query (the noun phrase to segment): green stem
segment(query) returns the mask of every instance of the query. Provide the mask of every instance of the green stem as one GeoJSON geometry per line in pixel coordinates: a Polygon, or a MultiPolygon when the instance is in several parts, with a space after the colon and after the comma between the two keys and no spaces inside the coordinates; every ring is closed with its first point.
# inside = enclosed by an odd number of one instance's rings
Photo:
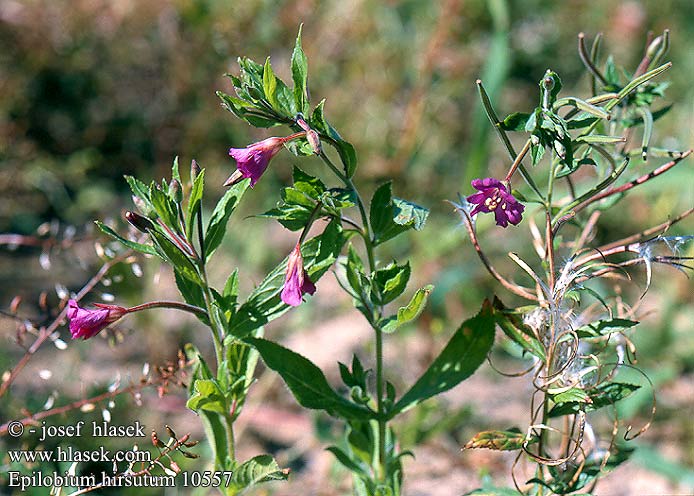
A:
{"type": "Polygon", "coordinates": [[[386,469],[386,448],[385,444],[386,430],[386,421],[384,418],[385,412],[383,406],[383,392],[384,387],[383,372],[383,333],[379,327],[374,327],[376,342],[376,385],[378,420],[379,459],[379,479],[384,482],[387,480],[388,476],[386,469]]]}
{"type": "MultiPolygon", "coordinates": [[[[501,122],[498,117],[485,90],[481,80],[477,80],[476,82],[485,111],[490,121],[496,130],[499,137],[504,144],[512,160],[515,162],[518,156],[505,131],[501,126],[501,122]]],[[[522,156],[520,161],[518,162],[517,167],[522,176],[526,182],[540,198],[544,198],[542,194],[529,173],[522,163],[522,156]]],[[[526,145],[529,146],[529,139],[526,145]]]]}
{"type": "MultiPolygon", "coordinates": [[[[386,467],[386,442],[385,437],[387,422],[385,418],[384,401],[383,356],[383,333],[377,323],[382,313],[382,306],[377,306],[378,317],[370,322],[375,332],[376,346],[376,387],[378,422],[378,465],[375,471],[379,480],[385,483],[388,478],[386,467]]],[[[355,195],[362,222],[360,233],[363,239],[367,255],[370,273],[376,272],[376,265],[374,251],[374,244],[369,220],[363,200],[351,179],[336,167],[327,155],[322,150],[319,155],[331,170],[355,195]]]]}
{"type": "MultiPolygon", "coordinates": [[[[201,208],[197,212],[197,224],[198,242],[201,255],[198,266],[203,285],[203,295],[209,318],[212,334],[216,360],[216,365],[215,370],[218,371],[224,359],[224,348],[222,340],[225,334],[223,326],[219,320],[216,312],[214,311],[213,304],[214,299],[210,288],[206,271],[206,260],[205,243],[203,231],[203,221],[201,208]]],[[[228,452],[231,460],[235,460],[235,442],[233,430],[233,420],[229,412],[224,412],[224,419],[227,441],[228,452]]]]}

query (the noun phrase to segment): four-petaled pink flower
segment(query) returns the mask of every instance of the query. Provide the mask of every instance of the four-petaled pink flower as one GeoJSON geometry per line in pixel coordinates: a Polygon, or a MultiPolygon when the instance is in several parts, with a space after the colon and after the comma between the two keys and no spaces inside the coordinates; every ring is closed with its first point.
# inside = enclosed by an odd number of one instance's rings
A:
{"type": "Polygon", "coordinates": [[[505,228],[510,223],[516,226],[522,219],[522,213],[524,210],[524,205],[517,201],[502,182],[494,178],[486,178],[482,179],[474,179],[470,184],[480,192],[467,197],[467,201],[476,205],[470,213],[471,217],[481,212],[487,213],[494,212],[495,216],[496,224],[505,228]]]}
{"type": "Polygon", "coordinates": [[[286,305],[297,306],[302,303],[302,296],[307,293],[311,295],[315,293],[316,288],[304,268],[303,264],[303,260],[300,249],[300,243],[298,243],[290,255],[289,254],[284,286],[281,293],[281,299],[286,305]]]}
{"type": "Polygon", "coordinates": [[[286,140],[285,138],[275,137],[271,137],[250,145],[245,148],[230,148],[229,155],[236,160],[238,168],[225,182],[224,186],[230,186],[236,183],[243,178],[251,178],[251,187],[254,186],[266,169],[270,161],[281,149],[286,140]]]}
{"type": "Polygon", "coordinates": [[[94,310],[83,309],[79,307],[76,301],[71,299],[68,303],[68,307],[67,316],[69,320],[69,328],[73,339],[77,339],[81,338],[86,339],[93,337],[109,325],[116,321],[129,312],[126,308],[115,305],[99,304],[95,304],[98,308],[94,310]]]}

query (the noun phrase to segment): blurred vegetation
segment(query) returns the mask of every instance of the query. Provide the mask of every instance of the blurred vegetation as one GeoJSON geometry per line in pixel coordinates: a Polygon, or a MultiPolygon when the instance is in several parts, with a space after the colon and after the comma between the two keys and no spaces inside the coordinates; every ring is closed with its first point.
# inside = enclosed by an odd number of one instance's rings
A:
{"type": "MultiPolygon", "coordinates": [[[[604,32],[603,54],[612,53],[621,64],[634,69],[639,62],[648,31],[672,30],[667,101],[679,103],[658,124],[653,142],[674,150],[692,147],[694,50],[694,3],[688,0],[590,2],[537,0],[341,1],[196,0],[2,0],[0,7],[0,233],[32,234],[42,223],[56,219],[83,234],[94,219],[114,218],[131,204],[123,174],[133,174],[145,180],[165,177],[176,154],[184,165],[193,158],[208,169],[208,184],[218,189],[235,166],[226,151],[272,134],[260,134],[221,109],[214,90],[231,91],[223,72],[236,72],[236,57],[244,54],[260,62],[270,53],[276,73],[288,80],[290,52],[299,23],[304,23],[303,45],[309,59],[313,100],[327,99],[326,116],[356,146],[361,166],[356,180],[373,185],[392,177],[398,194],[433,209],[426,233],[392,248],[394,255],[414,249],[416,283],[436,283],[428,320],[432,334],[445,331],[498,289],[482,269],[444,200],[469,191],[469,180],[476,175],[501,175],[508,166],[506,155],[480,108],[474,81],[482,77],[500,115],[532,109],[537,99],[537,81],[549,66],[561,75],[566,93],[589,94],[588,79],[576,51],[576,34],[584,31],[589,41],[599,32],[604,32]]],[[[694,308],[690,283],[670,268],[656,268],[649,308],[660,307],[659,314],[646,320],[636,340],[643,340],[641,359],[646,371],[655,367],[671,370],[655,382],[666,383],[683,374],[694,374],[692,327],[694,308]]],[[[608,241],[655,224],[691,206],[694,193],[691,165],[686,163],[651,183],[601,219],[599,237],[608,241]]],[[[232,259],[260,273],[283,256],[289,241],[274,233],[277,246],[266,243],[270,223],[251,219],[236,225],[245,234],[228,246],[232,259]]],[[[21,277],[29,278],[28,293],[39,293],[42,280],[54,282],[45,271],[36,276],[35,250],[21,250],[0,264],[0,303],[6,308],[21,277]]],[[[271,207],[278,200],[278,188],[290,179],[292,156],[284,152],[245,202],[243,210],[250,216],[271,207]]],[[[492,232],[485,234],[490,255],[501,259],[515,241],[512,235],[492,240],[492,232]]],[[[683,428],[681,443],[694,444],[693,430],[683,428]]],[[[693,231],[691,220],[672,230],[673,235],[693,231]]],[[[660,414],[666,423],[679,413],[665,407],[660,414]]],[[[289,322],[299,325],[315,319],[293,315],[289,322]]],[[[416,425],[409,438],[427,437],[416,425]]],[[[62,271],[76,285],[82,277],[62,271]]],[[[6,367],[10,361],[3,350],[0,362],[6,367]]],[[[145,292],[148,286],[124,284],[145,292]]]]}

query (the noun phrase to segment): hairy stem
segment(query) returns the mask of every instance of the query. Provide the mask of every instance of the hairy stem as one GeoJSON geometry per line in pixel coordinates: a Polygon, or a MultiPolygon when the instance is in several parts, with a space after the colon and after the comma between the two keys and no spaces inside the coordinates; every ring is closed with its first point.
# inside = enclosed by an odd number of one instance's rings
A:
{"type": "MultiPolygon", "coordinates": [[[[378,420],[378,465],[376,471],[378,479],[384,482],[388,479],[386,467],[386,448],[385,444],[386,423],[384,407],[383,350],[383,333],[375,320],[370,322],[375,332],[376,348],[376,388],[378,420]]],[[[357,200],[357,206],[362,220],[361,233],[368,258],[369,270],[372,274],[376,269],[374,250],[374,244],[368,216],[364,203],[358,191],[350,178],[339,170],[322,150],[319,156],[331,170],[354,194],[357,200]]],[[[376,310],[379,317],[382,313],[382,307],[378,306],[376,310]]]]}

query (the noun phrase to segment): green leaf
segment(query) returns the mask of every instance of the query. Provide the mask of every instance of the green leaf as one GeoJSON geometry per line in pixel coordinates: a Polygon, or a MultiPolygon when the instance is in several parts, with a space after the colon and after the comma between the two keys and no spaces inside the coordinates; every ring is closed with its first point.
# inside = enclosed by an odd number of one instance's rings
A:
{"type": "Polygon", "coordinates": [[[500,128],[506,131],[526,131],[526,125],[529,119],[531,114],[518,112],[508,115],[502,122],[498,123],[500,128]]]}
{"type": "Polygon", "coordinates": [[[172,179],[176,180],[180,183],[182,184],[179,168],[179,158],[177,155],[174,159],[172,166],[172,176],[171,174],[172,179]]]}
{"type": "Polygon", "coordinates": [[[381,320],[379,323],[383,332],[389,333],[393,332],[403,325],[416,319],[422,312],[426,304],[429,295],[434,288],[432,284],[418,289],[411,299],[407,306],[399,308],[396,315],[381,320]]]}
{"type": "MultiPolygon", "coordinates": [[[[205,302],[202,288],[199,284],[195,283],[184,277],[177,270],[174,272],[177,288],[187,303],[201,308],[205,308],[205,302]]],[[[205,317],[195,314],[203,323],[209,324],[209,320],[205,317]]]]}
{"type": "MultiPolygon", "coordinates": [[[[241,413],[245,402],[248,391],[254,380],[254,372],[259,358],[259,354],[257,350],[246,343],[234,339],[225,338],[224,345],[226,355],[224,362],[227,366],[227,377],[228,387],[225,391],[230,403],[232,400],[235,406],[232,418],[233,422],[241,413]]],[[[256,330],[253,336],[258,337],[262,335],[262,330],[256,330]]],[[[219,380],[221,385],[222,381],[221,376],[224,372],[221,368],[218,372],[219,380]]]]}
{"type": "Polygon", "coordinates": [[[519,496],[519,492],[513,488],[492,487],[490,488],[484,488],[475,490],[471,492],[465,494],[464,496],[519,496]]]}
{"type": "Polygon", "coordinates": [[[374,238],[374,246],[382,243],[410,229],[421,230],[428,216],[428,210],[413,203],[392,197],[391,183],[387,182],[378,188],[373,195],[370,206],[370,221],[374,238]]]}
{"type": "Polygon", "coordinates": [[[206,231],[205,238],[205,256],[208,260],[221,243],[225,233],[228,220],[231,215],[238,205],[243,195],[247,189],[250,183],[250,179],[245,179],[229,188],[217,204],[211,215],[206,231]]]}
{"type": "Polygon", "coordinates": [[[419,289],[418,289],[411,299],[407,306],[398,308],[397,319],[399,325],[402,325],[415,319],[420,315],[426,304],[429,294],[433,291],[434,287],[433,285],[428,285],[419,289]]]}
{"type": "Polygon", "coordinates": [[[240,99],[232,97],[218,90],[216,94],[222,101],[222,106],[243,120],[256,127],[266,128],[281,124],[276,118],[268,114],[264,111],[257,110],[255,105],[240,99]]]}
{"type": "Polygon", "coordinates": [[[133,195],[145,201],[149,201],[149,189],[146,184],[141,181],[133,176],[125,175],[124,177],[129,186],[131,190],[133,195]]]}
{"type": "Polygon", "coordinates": [[[111,228],[105,224],[99,221],[94,222],[101,231],[119,241],[120,243],[129,248],[145,254],[152,255],[161,256],[152,245],[147,245],[132,241],[122,237],[111,228]]]}
{"type": "Polygon", "coordinates": [[[350,143],[342,139],[338,132],[325,120],[323,109],[325,100],[322,100],[316,107],[313,112],[310,120],[310,124],[312,128],[320,133],[322,139],[326,140],[335,148],[339,155],[344,167],[345,173],[349,179],[354,175],[357,165],[357,158],[355,149],[350,143]]]}
{"type": "Polygon", "coordinates": [[[287,480],[290,471],[281,469],[275,460],[269,455],[259,455],[233,468],[229,487],[239,491],[264,482],[284,480],[287,480]]]}
{"type": "Polygon", "coordinates": [[[480,432],[464,445],[463,449],[474,449],[483,448],[495,450],[506,451],[519,450],[526,444],[532,444],[539,441],[539,437],[533,435],[529,438],[526,438],[526,434],[517,429],[513,429],[506,431],[493,430],[480,432]]]}
{"type": "Polygon", "coordinates": [[[556,404],[549,412],[549,417],[557,417],[571,414],[575,414],[581,411],[594,411],[614,403],[629,396],[642,386],[633,384],[617,382],[601,383],[594,388],[586,391],[590,399],[586,401],[572,401],[556,404]]]}
{"type": "Polygon", "coordinates": [[[360,460],[356,460],[352,458],[345,452],[336,446],[331,446],[325,449],[331,452],[341,464],[351,472],[363,478],[369,478],[369,470],[367,465],[360,460]]]}
{"type": "Polygon", "coordinates": [[[373,415],[373,412],[362,406],[351,402],[337,394],[330,386],[321,370],[314,364],[306,358],[271,341],[259,338],[246,338],[245,341],[255,347],[268,367],[280,374],[296,399],[304,408],[323,410],[331,415],[349,419],[365,419],[373,415]]]}
{"type": "Polygon", "coordinates": [[[411,202],[397,198],[393,198],[394,214],[393,221],[398,225],[411,227],[417,230],[421,230],[425,223],[429,213],[429,210],[411,202]]]}
{"type": "Polygon", "coordinates": [[[403,293],[409,280],[411,272],[409,262],[400,266],[394,263],[382,269],[377,270],[372,277],[372,297],[373,301],[380,305],[385,305],[391,302],[403,293]]]}
{"type": "Polygon", "coordinates": [[[585,338],[598,337],[632,327],[638,324],[639,322],[626,319],[610,319],[608,320],[599,320],[583,326],[576,330],[579,338],[585,338]]]}
{"type": "Polygon", "coordinates": [[[150,233],[156,246],[164,256],[173,269],[197,285],[201,285],[202,283],[196,268],[192,261],[167,237],[157,231],[150,230],[150,233]]]}
{"type": "Polygon", "coordinates": [[[299,112],[306,114],[309,110],[308,93],[307,86],[308,74],[307,59],[302,48],[301,39],[302,25],[299,29],[291,59],[291,67],[292,77],[294,84],[294,101],[299,112]]]}
{"type": "Polygon", "coordinates": [[[481,310],[476,316],[464,322],[456,332],[439,355],[425,372],[403,397],[397,402],[388,414],[388,418],[392,418],[397,414],[408,409],[433,396],[437,395],[454,387],[472,374],[484,361],[493,343],[495,323],[493,310],[489,301],[485,300],[481,310]]]}
{"type": "Polygon", "coordinates": [[[556,403],[575,402],[584,403],[590,400],[588,395],[583,389],[576,387],[570,389],[557,394],[550,394],[551,399],[556,403]]]}
{"type": "Polygon", "coordinates": [[[605,67],[605,71],[604,75],[607,82],[609,86],[615,87],[619,87],[621,83],[620,81],[619,72],[615,64],[613,57],[610,55],[607,59],[605,67]]]}
{"type": "Polygon", "coordinates": [[[273,218],[275,219],[287,229],[291,231],[298,231],[304,228],[310,219],[312,210],[304,206],[284,203],[275,208],[269,210],[259,215],[260,217],[273,218]]]}
{"type": "Polygon", "coordinates": [[[203,168],[196,177],[195,177],[188,200],[186,224],[187,230],[187,235],[188,239],[192,239],[193,235],[193,228],[196,221],[196,216],[198,211],[201,207],[204,187],[204,177],[205,171],[203,168]]]}
{"type": "Polygon", "coordinates": [[[275,110],[280,111],[276,93],[277,93],[277,80],[272,69],[270,61],[270,56],[266,60],[263,71],[263,90],[268,101],[275,110]]]}
{"type": "Polygon", "coordinates": [[[351,243],[348,246],[347,262],[345,265],[347,280],[351,287],[359,297],[366,297],[370,291],[371,281],[364,275],[365,271],[363,262],[351,243]]]}
{"type": "Polygon", "coordinates": [[[318,201],[321,201],[326,189],[325,185],[319,179],[308,174],[295,166],[293,174],[294,182],[293,187],[284,188],[282,192],[282,201],[274,208],[262,214],[262,217],[274,218],[289,230],[296,231],[304,228],[311,217],[311,215],[316,207],[318,201]]]}
{"type": "Polygon", "coordinates": [[[496,322],[504,333],[514,342],[533,355],[543,360],[545,359],[545,351],[543,346],[534,335],[531,329],[523,323],[521,316],[506,308],[496,296],[493,304],[495,311],[495,318],[496,322]]]}
{"type": "Polygon", "coordinates": [[[151,201],[154,208],[158,215],[164,223],[175,231],[180,233],[180,225],[176,203],[155,182],[152,182],[149,191],[151,201]]]}
{"type": "Polygon", "coordinates": [[[225,397],[216,380],[210,379],[199,379],[195,381],[193,394],[188,400],[186,406],[190,409],[197,412],[202,410],[215,412],[225,414],[228,410],[228,406],[225,397]]]}
{"type": "Polygon", "coordinates": [[[533,144],[530,149],[532,161],[532,165],[537,165],[541,160],[544,155],[545,151],[545,147],[541,144],[533,144]]]}
{"type": "MultiPolygon", "coordinates": [[[[228,463],[227,436],[222,417],[221,415],[213,411],[205,410],[199,410],[198,413],[202,421],[206,436],[210,443],[213,453],[215,461],[215,467],[220,470],[228,470],[228,463]]],[[[213,377],[211,372],[194,345],[189,343],[185,345],[186,357],[195,363],[191,381],[188,389],[191,397],[196,394],[195,383],[200,380],[211,380],[213,377]]]]}
{"type": "Polygon", "coordinates": [[[239,292],[239,283],[238,268],[236,268],[229,276],[225,284],[222,295],[229,303],[230,305],[234,305],[237,300],[239,292]]]}
{"type": "Polygon", "coordinates": [[[293,188],[303,193],[312,199],[317,201],[320,200],[321,196],[327,189],[324,183],[319,179],[303,171],[299,167],[295,166],[293,170],[293,188]]]}

